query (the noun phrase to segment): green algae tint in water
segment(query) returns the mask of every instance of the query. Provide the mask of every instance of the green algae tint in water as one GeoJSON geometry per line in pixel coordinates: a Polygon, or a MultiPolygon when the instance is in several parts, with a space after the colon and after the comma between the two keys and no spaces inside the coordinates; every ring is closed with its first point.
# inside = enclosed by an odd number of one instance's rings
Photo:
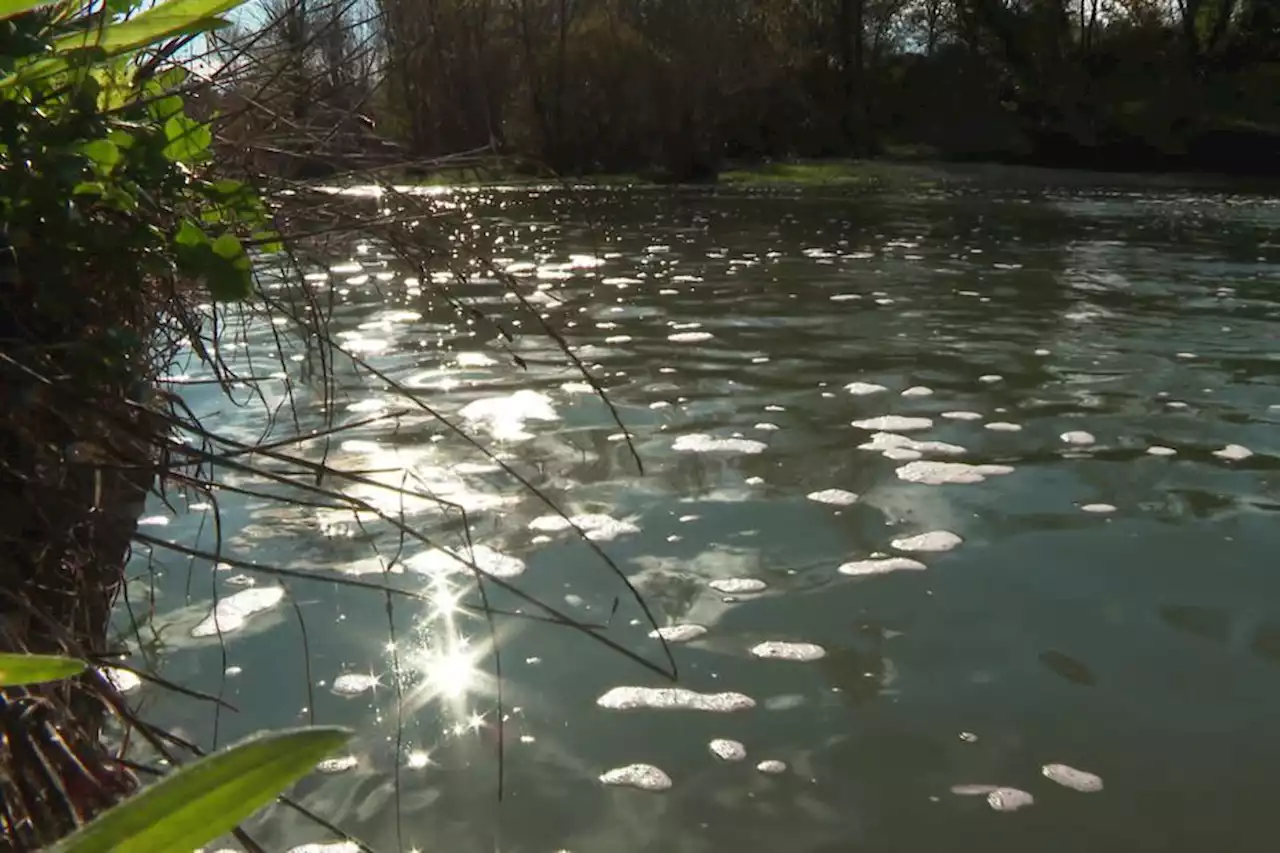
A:
{"type": "MultiPolygon", "coordinates": [[[[196,628],[245,578],[202,564],[158,579],[157,612],[179,614],[162,651],[166,677],[221,695],[241,712],[220,717],[219,738],[314,719],[357,727],[349,756],[298,786],[298,798],[381,849],[395,850],[397,807],[404,845],[426,850],[635,851],[1179,851],[1263,849],[1274,823],[1272,782],[1280,753],[1280,524],[1280,365],[1275,355],[1280,325],[1280,202],[1232,192],[1073,186],[1043,176],[914,193],[565,191],[469,193],[476,234],[515,275],[523,298],[559,329],[609,393],[647,466],[641,477],[617,424],[501,280],[481,274],[451,290],[512,331],[523,368],[492,343],[498,326],[460,321],[421,283],[369,250],[316,273],[336,301],[335,330],[379,367],[471,430],[565,510],[560,517],[425,413],[367,426],[305,451],[366,474],[351,492],[432,537],[437,550],[409,544],[377,517],[222,494],[223,547],[230,556],[407,585],[431,600],[394,603],[395,656],[383,597],[358,590],[290,581],[288,603],[268,608],[222,606],[239,621],[222,643],[196,628]],[[505,800],[497,802],[495,639],[463,606],[476,600],[461,554],[568,615],[607,626],[614,640],[661,662],[660,638],[574,526],[607,552],[646,596],[682,673],[674,686],[577,633],[544,624],[498,620],[504,679],[505,800]],[[409,478],[421,487],[411,500],[391,492],[409,478]],[[468,544],[454,506],[466,507],[473,529],[468,544]],[[308,669],[293,605],[307,624],[308,669]]],[[[337,415],[352,422],[407,407],[359,371],[339,367],[337,415]]],[[[194,738],[212,738],[212,711],[141,687],[158,716],[194,738]]],[[[203,385],[184,386],[194,408],[227,412],[218,425],[254,441],[269,423],[261,409],[224,407],[203,385]]],[[[270,850],[329,840],[296,816],[277,809],[255,827],[270,850]]],[[[293,365],[302,429],[324,424],[318,397],[293,365]]],[[[208,516],[199,508],[168,523],[164,535],[191,543],[208,516]]],[[[270,352],[270,326],[243,329],[249,352],[270,352]]],[[[286,399],[282,380],[263,383],[268,404],[286,399]]],[[[268,434],[283,438],[295,427],[278,417],[268,434]]],[[[490,585],[496,607],[518,603],[490,585]]]]}

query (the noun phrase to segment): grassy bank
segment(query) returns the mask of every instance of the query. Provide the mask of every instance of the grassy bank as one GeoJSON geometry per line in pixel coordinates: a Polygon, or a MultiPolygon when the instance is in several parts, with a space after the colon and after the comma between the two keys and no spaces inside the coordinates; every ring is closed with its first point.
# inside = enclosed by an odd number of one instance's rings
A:
{"type": "MultiPolygon", "coordinates": [[[[1182,187],[1214,187],[1276,191],[1280,185],[1273,180],[1254,180],[1242,183],[1241,178],[1180,172],[1126,173],[1051,168],[993,162],[962,162],[927,161],[892,156],[876,160],[830,159],[737,164],[719,174],[716,185],[729,188],[766,190],[770,189],[913,190],[977,183],[986,186],[1031,187],[1060,186],[1131,186],[1141,188],[1182,187]]],[[[446,168],[424,176],[407,177],[403,182],[425,186],[562,185],[582,187],[628,186],[655,187],[664,183],[649,176],[631,173],[560,177],[549,174],[533,175],[499,167],[446,168]]]]}
{"type": "Polygon", "coordinates": [[[564,177],[549,173],[531,173],[500,165],[493,166],[453,167],[434,170],[425,175],[406,176],[406,183],[422,186],[475,186],[498,185],[536,185],[554,183],[595,186],[623,186],[653,183],[638,174],[610,174],[564,177]]]}
{"type": "MultiPolygon", "coordinates": [[[[879,160],[828,159],[824,160],[782,161],[752,164],[737,164],[719,174],[716,184],[734,187],[822,187],[867,188],[929,185],[940,177],[935,170],[921,164],[879,160]]],[[[529,174],[499,164],[444,168],[405,179],[410,183],[425,186],[529,185],[555,183],[583,186],[656,186],[665,183],[654,177],[636,173],[611,173],[557,178],[554,174],[529,174]]]]}
{"type": "Polygon", "coordinates": [[[879,160],[830,159],[823,160],[783,161],[742,166],[720,173],[719,183],[732,186],[773,186],[869,188],[929,185],[939,177],[929,167],[918,164],[879,160]]]}

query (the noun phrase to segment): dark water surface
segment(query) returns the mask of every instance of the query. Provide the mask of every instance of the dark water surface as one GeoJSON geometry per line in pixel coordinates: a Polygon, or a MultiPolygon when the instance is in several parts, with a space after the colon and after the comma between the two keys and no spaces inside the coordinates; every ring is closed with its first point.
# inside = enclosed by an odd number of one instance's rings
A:
{"type": "MultiPolygon", "coordinates": [[[[1133,851],[1270,850],[1276,825],[1275,780],[1280,761],[1280,200],[1204,190],[971,186],[848,196],[830,192],[476,191],[441,197],[467,208],[533,308],[528,311],[492,276],[449,288],[512,332],[518,367],[488,321],[463,322],[423,285],[366,250],[328,272],[340,342],[469,431],[580,523],[642,592],[661,625],[700,625],[706,632],[672,647],[683,689],[720,695],[698,708],[609,709],[596,702],[614,688],[671,685],[576,631],[520,619],[497,619],[505,708],[505,798],[499,803],[493,637],[487,623],[454,607],[477,600],[464,568],[365,512],[282,505],[229,490],[220,494],[222,546],[229,557],[421,591],[423,602],[320,582],[283,581],[158,552],[130,602],[155,611],[145,650],[165,677],[225,697],[237,714],[144,685],[133,694],[152,715],[205,744],[312,720],[357,727],[350,756],[301,783],[297,798],[381,851],[1133,851]],[[647,468],[642,476],[607,409],[539,329],[538,311],[559,330],[608,391],[647,468]],[[672,785],[660,793],[602,784],[601,774],[639,762],[662,769],[672,785]],[[950,551],[907,552],[894,541],[937,530],[963,539],[950,551]],[[708,746],[715,738],[741,742],[746,760],[721,760],[708,746]],[[710,583],[747,578],[764,582],[760,592],[725,594],[710,583]],[[1062,785],[1041,769],[1056,763],[1090,773],[1062,785]],[[884,415],[930,419],[924,424],[850,425],[884,415]],[[222,638],[207,618],[216,594],[222,638]]],[[[540,500],[431,416],[397,398],[382,381],[342,361],[335,366],[338,422],[405,414],[288,451],[368,473],[347,491],[447,547],[465,549],[463,506],[479,563],[661,665],[664,654],[619,578],[540,500]],[[436,495],[404,499],[389,486],[436,495]]],[[[298,354],[287,375],[260,384],[269,407],[296,402],[270,420],[261,400],[236,409],[207,386],[184,386],[194,407],[246,441],[321,427],[325,416],[311,363],[298,354]]],[[[178,516],[157,502],[144,532],[212,548],[212,512],[178,499],[178,516]]],[[[270,851],[333,839],[294,814],[276,808],[253,828],[270,851]]],[[[273,371],[270,325],[256,322],[236,352],[273,371]]],[[[229,487],[273,491],[280,487],[224,468],[229,487]]],[[[493,589],[494,606],[518,607],[514,596],[493,589]]]]}

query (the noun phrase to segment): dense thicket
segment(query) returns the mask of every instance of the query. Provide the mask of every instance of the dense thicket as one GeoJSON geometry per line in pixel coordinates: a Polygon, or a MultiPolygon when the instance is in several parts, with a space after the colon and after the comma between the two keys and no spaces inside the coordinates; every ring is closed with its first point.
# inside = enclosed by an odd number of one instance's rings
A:
{"type": "MultiPolygon", "coordinates": [[[[568,173],[656,168],[687,179],[711,172],[726,159],[859,155],[923,145],[946,155],[1123,167],[1276,168],[1280,103],[1280,0],[275,0],[262,19],[289,22],[273,31],[296,46],[290,68],[256,69],[255,91],[271,90],[288,101],[292,121],[318,110],[359,111],[414,156],[434,156],[492,146],[568,173]]],[[[263,20],[245,24],[240,39],[254,32],[263,20]]]]}

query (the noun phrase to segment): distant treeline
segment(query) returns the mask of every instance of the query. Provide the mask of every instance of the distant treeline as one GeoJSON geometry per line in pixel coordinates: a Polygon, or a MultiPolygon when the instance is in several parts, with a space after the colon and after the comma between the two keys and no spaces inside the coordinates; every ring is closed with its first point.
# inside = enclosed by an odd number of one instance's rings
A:
{"type": "Polygon", "coordinates": [[[640,172],[681,180],[711,178],[725,162],[915,152],[956,159],[989,159],[1092,168],[1280,172],[1280,0],[267,0],[258,19],[245,22],[218,46],[235,84],[219,98],[251,97],[277,104],[278,126],[243,129],[297,144],[301,127],[330,127],[302,166],[323,170],[324,160],[367,145],[369,125],[408,157],[430,157],[487,148],[545,165],[561,174],[640,172]]]}

